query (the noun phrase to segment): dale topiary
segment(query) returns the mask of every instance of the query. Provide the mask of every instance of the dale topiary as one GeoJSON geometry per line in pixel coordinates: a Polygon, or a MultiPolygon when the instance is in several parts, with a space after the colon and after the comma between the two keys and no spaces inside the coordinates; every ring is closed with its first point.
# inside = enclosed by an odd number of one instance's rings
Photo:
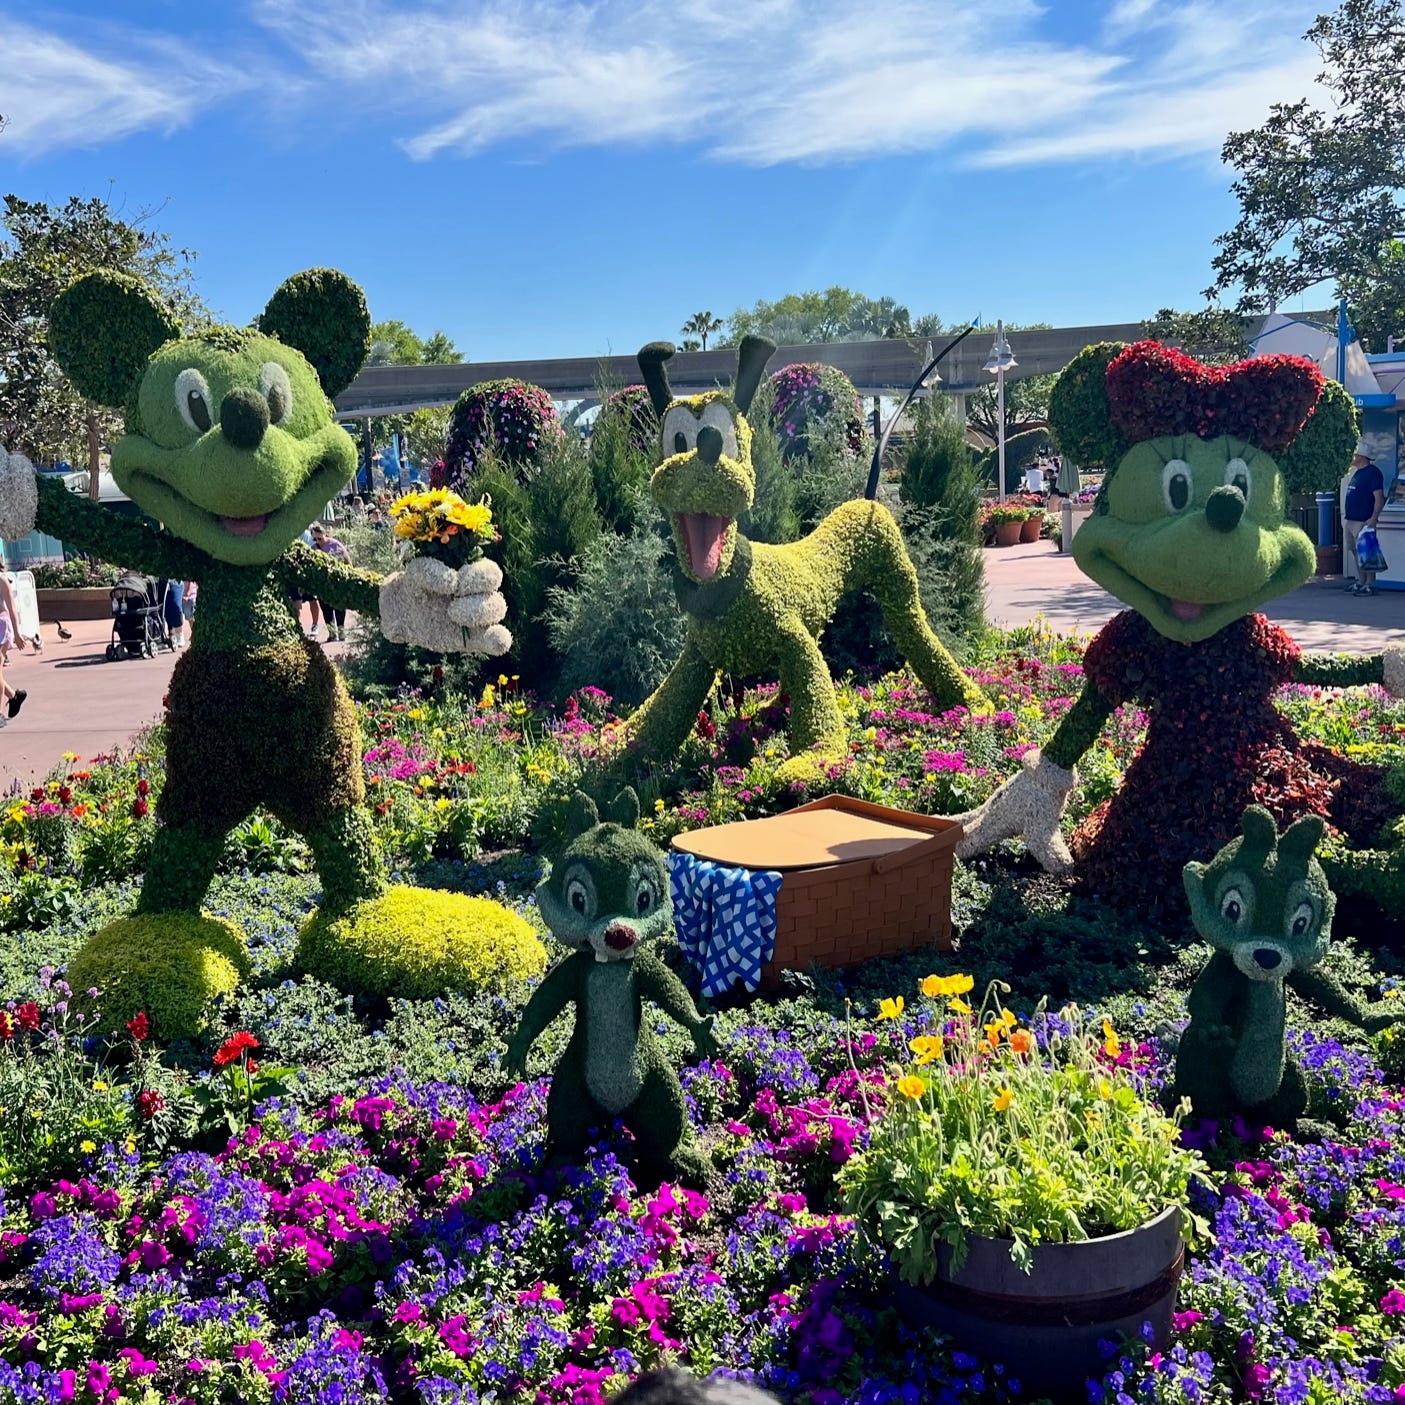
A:
{"type": "Polygon", "coordinates": [[[66,976],[74,991],[98,990],[99,1029],[105,1033],[119,1031],[139,1012],[146,1013],[155,1039],[162,1043],[198,1037],[207,1027],[215,998],[232,994],[249,974],[252,967],[242,934],[232,923],[206,914],[181,913],[142,913],[111,922],[75,955],[66,976]]]}
{"type": "Polygon", "coordinates": [[[432,475],[434,486],[461,487],[475,474],[486,452],[517,470],[522,477],[539,463],[543,449],[563,436],[553,401],[544,389],[515,379],[501,379],[479,383],[462,392],[451,413],[446,453],[442,468],[437,464],[432,475]]]}
{"type": "Polygon", "coordinates": [[[298,960],[302,970],[351,994],[380,998],[431,999],[453,991],[472,993],[540,973],[546,965],[546,951],[528,921],[496,901],[435,890],[392,889],[343,918],[314,911],[299,934],[298,960]]]}

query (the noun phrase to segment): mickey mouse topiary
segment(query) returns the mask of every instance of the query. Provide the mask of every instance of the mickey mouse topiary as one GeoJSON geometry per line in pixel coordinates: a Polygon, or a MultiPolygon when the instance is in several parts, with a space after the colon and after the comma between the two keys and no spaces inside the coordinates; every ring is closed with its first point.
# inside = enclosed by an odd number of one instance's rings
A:
{"type": "Polygon", "coordinates": [[[957,853],[975,854],[1002,838],[1023,834],[1041,863],[1054,870],[1074,865],[1081,883],[1109,903],[1170,927],[1181,924],[1180,872],[1187,861],[1207,859],[1234,834],[1247,805],[1258,801],[1285,825],[1307,811],[1324,815],[1356,844],[1371,844],[1394,809],[1375,769],[1299,738],[1273,705],[1274,691],[1290,681],[1332,686],[1382,682],[1398,697],[1405,689],[1405,649],[1352,659],[1304,656],[1289,636],[1253,611],[1304,582],[1316,566],[1311,542],[1287,517],[1288,494],[1281,465],[1318,412],[1313,455],[1351,454],[1340,397],[1327,394],[1318,368],[1302,358],[1275,356],[1214,368],[1152,341],[1118,349],[1109,343],[1085,349],[1060,378],[1051,397],[1051,420],[1065,453],[1108,470],[1093,513],[1074,539],[1074,557],[1085,573],[1131,607],[1106,625],[1086,651],[1084,690],[1045,748],[1025,757],[1022,771],[978,810],[959,817],[967,832],[957,853]],[[1136,700],[1150,715],[1146,740],[1116,793],[1064,844],[1058,822],[1077,762],[1119,704],[1136,700]]]}
{"type": "Polygon", "coordinates": [[[329,399],[352,379],[369,349],[369,317],[360,288],[334,269],[297,274],[278,289],[253,328],[215,327],[183,338],[173,316],[135,280],[111,272],[88,275],[63,292],[52,308],[49,338],[55,356],[84,396],[126,409],[126,434],[112,446],[112,476],[132,501],[162,526],[115,515],[35,472],[26,459],[0,451],[0,536],[18,538],[38,528],[92,554],[156,576],[199,581],[201,604],[190,650],[175,665],[168,696],[166,780],[157,804],[158,829],[138,904],[139,926],[107,928],[92,940],[95,950],[113,950],[112,930],[137,933],[146,942],[163,930],[188,946],[206,931],[218,951],[218,934],[197,915],[229,831],[261,805],[308,840],[323,883],[323,913],[342,917],[386,892],[377,834],[366,811],[356,715],[340,679],[318,646],[305,639],[288,602],[295,591],[396,623],[396,638],[438,649],[500,654],[512,641],[501,625],[470,632],[455,621],[467,611],[499,618],[496,566],[490,582],[469,572],[423,583],[437,563],[419,559],[382,582],[296,540],[355,472],[355,446],[334,419],[329,399]]]}

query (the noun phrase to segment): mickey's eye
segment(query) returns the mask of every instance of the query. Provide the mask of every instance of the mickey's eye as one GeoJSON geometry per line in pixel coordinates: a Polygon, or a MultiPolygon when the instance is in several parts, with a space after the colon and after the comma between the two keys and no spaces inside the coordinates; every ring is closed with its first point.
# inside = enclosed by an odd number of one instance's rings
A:
{"type": "Polygon", "coordinates": [[[280,425],[286,421],[292,410],[293,400],[290,380],[286,368],[274,362],[267,362],[260,369],[260,388],[269,406],[269,416],[271,424],[280,425]]]}
{"type": "Polygon", "coordinates": [[[1316,914],[1312,905],[1305,901],[1299,903],[1291,914],[1286,925],[1288,935],[1293,938],[1302,938],[1311,930],[1314,924],[1316,914]]]}
{"type": "Polygon", "coordinates": [[[1248,466],[1242,458],[1235,457],[1227,462],[1224,473],[1224,481],[1226,485],[1238,488],[1247,502],[1250,496],[1250,475],[1248,466]]]}
{"type": "Polygon", "coordinates": [[[1163,494],[1170,510],[1177,513],[1183,511],[1190,503],[1193,487],[1189,467],[1185,460],[1173,459],[1165,464],[1163,471],[1163,494]]]}
{"type": "Polygon", "coordinates": [[[1244,924],[1246,913],[1246,904],[1243,896],[1239,889],[1231,888],[1225,892],[1220,901],[1220,914],[1231,926],[1240,927],[1244,924]]]}
{"type": "Polygon", "coordinates": [[[177,375],[174,387],[175,402],[179,414],[188,427],[201,434],[210,430],[214,421],[210,407],[212,400],[208,385],[201,372],[193,368],[187,368],[177,375]]]}

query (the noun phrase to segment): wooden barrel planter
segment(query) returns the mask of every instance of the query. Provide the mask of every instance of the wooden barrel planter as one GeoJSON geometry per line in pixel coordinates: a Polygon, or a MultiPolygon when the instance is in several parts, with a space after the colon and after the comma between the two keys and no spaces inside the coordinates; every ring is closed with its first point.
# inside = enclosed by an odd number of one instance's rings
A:
{"type": "Polygon", "coordinates": [[[1109,1365],[1098,1343],[1140,1337],[1144,1324],[1151,1323],[1151,1350],[1164,1350],[1170,1338],[1177,1288],[1184,1264],[1181,1212],[1173,1206],[1138,1229],[1084,1242],[1034,1245],[1032,1271],[1026,1275],[1010,1260],[1011,1241],[972,1236],[961,1271],[950,1274],[950,1248],[940,1246],[938,1275],[930,1286],[914,1286],[894,1278],[894,1299],[900,1313],[914,1326],[931,1326],[950,1336],[957,1348],[1006,1365],[1027,1399],[1050,1398],[1059,1404],[1086,1401],[1085,1380],[1102,1377],[1109,1365]]]}
{"type": "Polygon", "coordinates": [[[1012,546],[1020,541],[1024,525],[1021,521],[1001,522],[994,529],[996,546],[1003,547],[1012,546]]]}
{"type": "Polygon", "coordinates": [[[1040,539],[1043,523],[1042,513],[1025,519],[1021,524],[1021,532],[1019,540],[1025,543],[1031,543],[1040,539]]]}
{"type": "Polygon", "coordinates": [[[81,588],[39,588],[36,592],[39,613],[42,620],[51,621],[110,619],[112,614],[109,587],[85,587],[81,588]]]}
{"type": "Polygon", "coordinates": [[[951,944],[950,901],[955,849],[964,831],[955,821],[888,808],[846,796],[831,795],[771,818],[726,824],[675,836],[672,848],[722,866],[781,872],[784,880],[776,900],[776,929],[773,959],[762,968],[762,988],[775,990],[783,970],[804,970],[814,964],[838,968],[925,945],[948,951],[951,944]]]}

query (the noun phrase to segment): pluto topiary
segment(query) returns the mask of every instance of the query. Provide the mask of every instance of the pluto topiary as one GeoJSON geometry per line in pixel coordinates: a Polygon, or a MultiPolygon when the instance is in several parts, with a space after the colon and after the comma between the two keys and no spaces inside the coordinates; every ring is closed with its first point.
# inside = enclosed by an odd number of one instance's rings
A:
{"type": "Polygon", "coordinates": [[[777,370],[766,381],[761,398],[786,460],[805,456],[823,439],[833,435],[841,439],[851,456],[863,456],[867,447],[867,428],[856,386],[842,371],[823,363],[794,363],[777,370]]]}
{"type": "Polygon", "coordinates": [[[198,1037],[207,1027],[214,999],[233,993],[250,972],[250,960],[242,934],[231,922],[203,914],[145,914],[122,918],[105,926],[71,961],[66,979],[75,991],[98,990],[99,1029],[105,1033],[120,1031],[140,1011],[147,1015],[154,1039],[162,1043],[198,1037]]]}
{"type": "Polygon", "coordinates": [[[445,458],[433,471],[433,486],[463,487],[476,471],[485,452],[489,451],[521,473],[528,472],[538,461],[543,448],[562,433],[555,407],[545,389],[512,378],[480,382],[464,391],[451,412],[445,458]]]}
{"type": "Polygon", "coordinates": [[[306,972],[350,994],[427,1000],[451,992],[473,993],[502,987],[507,980],[540,974],[546,963],[545,949],[528,921],[494,900],[440,891],[393,888],[345,916],[317,911],[310,916],[298,936],[298,962],[306,972]]]}

